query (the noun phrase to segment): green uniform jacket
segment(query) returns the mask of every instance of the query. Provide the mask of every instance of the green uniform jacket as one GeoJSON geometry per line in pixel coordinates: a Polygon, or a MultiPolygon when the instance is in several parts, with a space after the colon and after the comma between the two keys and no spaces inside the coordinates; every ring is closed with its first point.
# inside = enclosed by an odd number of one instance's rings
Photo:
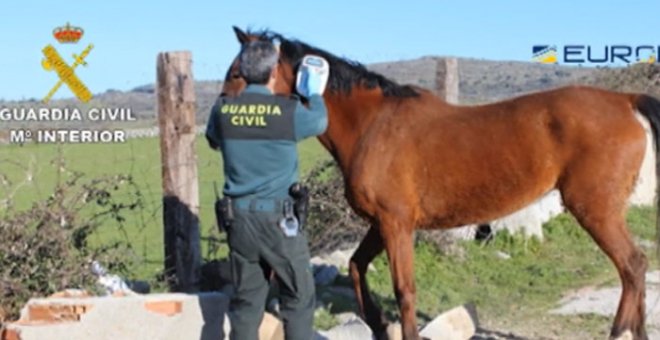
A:
{"type": "Polygon", "coordinates": [[[211,110],[206,132],[206,136],[211,146],[221,151],[223,159],[225,182],[223,191],[224,195],[234,198],[281,198],[288,197],[288,188],[299,178],[297,142],[308,137],[320,135],[326,130],[328,122],[326,109],[323,99],[320,95],[314,95],[309,98],[309,109],[294,98],[273,95],[264,85],[249,85],[240,96],[234,98],[221,96],[211,110]]]}

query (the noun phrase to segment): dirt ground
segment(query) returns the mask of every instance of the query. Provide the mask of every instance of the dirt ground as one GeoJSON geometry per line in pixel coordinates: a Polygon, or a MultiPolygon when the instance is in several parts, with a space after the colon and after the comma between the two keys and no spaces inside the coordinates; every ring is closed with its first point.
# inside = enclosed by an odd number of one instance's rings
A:
{"type": "MultiPolygon", "coordinates": [[[[483,319],[482,328],[472,340],[498,340],[503,339],[512,340],[531,339],[548,340],[571,339],[579,340],[606,339],[617,308],[621,292],[621,288],[617,286],[606,286],[602,287],[588,286],[567,294],[559,303],[559,307],[552,310],[541,320],[522,317],[514,317],[509,321],[490,322],[483,319]],[[505,329],[510,331],[493,331],[493,329],[505,329]]],[[[646,279],[646,321],[649,340],[660,340],[660,271],[647,272],[646,279]]]]}

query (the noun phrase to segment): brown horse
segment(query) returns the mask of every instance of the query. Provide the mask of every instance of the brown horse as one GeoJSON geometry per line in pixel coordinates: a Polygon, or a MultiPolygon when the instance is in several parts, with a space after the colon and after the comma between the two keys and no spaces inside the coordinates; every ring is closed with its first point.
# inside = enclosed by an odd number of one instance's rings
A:
{"type": "MultiPolygon", "coordinates": [[[[329,61],[331,69],[329,81],[324,97],[329,113],[329,128],[319,139],[336,160],[345,178],[347,200],[355,210],[370,221],[372,225],[350,261],[350,271],[362,316],[379,338],[385,337],[386,320],[370,296],[365,275],[368,264],[384,249],[387,253],[405,339],[418,339],[415,308],[415,285],[413,271],[413,235],[416,228],[446,228],[492,220],[524,207],[551,189],[560,189],[565,205],[616,266],[623,286],[621,299],[611,332],[613,338],[632,335],[637,339],[646,339],[644,295],[647,260],[644,254],[632,241],[626,225],[627,200],[635,183],[647,145],[644,127],[635,117],[638,112],[650,121],[657,145],[660,126],[660,101],[646,95],[616,93],[598,89],[574,86],[524,96],[488,105],[465,107],[450,105],[422,88],[399,85],[357,63],[339,58],[327,52],[269,31],[247,33],[233,27],[241,45],[254,40],[276,41],[281,45],[276,89],[279,93],[287,95],[295,92],[295,72],[302,57],[307,54],[320,55],[329,61]]],[[[238,73],[238,61],[234,60],[226,76],[223,93],[230,96],[239,94],[246,85],[238,73]]]]}

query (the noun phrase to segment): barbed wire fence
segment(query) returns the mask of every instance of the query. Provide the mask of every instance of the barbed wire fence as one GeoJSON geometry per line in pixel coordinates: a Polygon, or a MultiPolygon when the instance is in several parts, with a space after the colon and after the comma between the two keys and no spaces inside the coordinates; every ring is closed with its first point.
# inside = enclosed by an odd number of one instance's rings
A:
{"type": "MultiPolygon", "coordinates": [[[[94,242],[103,243],[101,238],[114,239],[120,238],[133,244],[138,259],[136,268],[140,275],[153,274],[163,266],[162,231],[163,213],[160,152],[156,138],[159,134],[158,127],[125,130],[128,139],[125,143],[111,144],[49,144],[35,145],[30,143],[3,146],[0,150],[0,210],[6,215],[22,209],[26,209],[42,200],[47,200],[59,186],[71,178],[80,176],[87,179],[120,174],[134,180],[132,191],[117,192],[113,195],[118,199],[125,199],[139,195],[143,203],[142,209],[132,211],[125,220],[115,221],[118,227],[112,232],[106,232],[94,242]]],[[[217,233],[212,217],[213,211],[213,203],[210,199],[213,185],[221,182],[220,155],[209,152],[202,152],[205,156],[199,160],[201,172],[212,175],[209,179],[206,175],[200,181],[201,192],[205,199],[201,200],[199,209],[202,217],[202,241],[207,243],[205,256],[216,258],[222,256],[222,247],[223,237],[217,233]]],[[[197,150],[206,148],[203,138],[197,138],[197,150]]],[[[198,125],[195,132],[198,137],[202,135],[205,129],[204,125],[198,125]]],[[[207,103],[198,110],[210,111],[211,104],[207,103]]]]}

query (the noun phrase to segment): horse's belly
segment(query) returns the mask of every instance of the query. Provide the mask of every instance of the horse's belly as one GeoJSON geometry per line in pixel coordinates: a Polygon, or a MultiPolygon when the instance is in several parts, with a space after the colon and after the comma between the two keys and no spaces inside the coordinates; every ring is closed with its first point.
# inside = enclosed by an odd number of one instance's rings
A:
{"type": "Polygon", "coordinates": [[[473,181],[449,183],[445,181],[440,182],[446,184],[428,188],[427,195],[422,201],[426,217],[419,227],[426,228],[448,228],[461,225],[486,222],[512,213],[530,204],[553,188],[556,184],[557,176],[556,172],[549,169],[541,169],[530,173],[508,174],[496,174],[483,181],[473,181]]]}

